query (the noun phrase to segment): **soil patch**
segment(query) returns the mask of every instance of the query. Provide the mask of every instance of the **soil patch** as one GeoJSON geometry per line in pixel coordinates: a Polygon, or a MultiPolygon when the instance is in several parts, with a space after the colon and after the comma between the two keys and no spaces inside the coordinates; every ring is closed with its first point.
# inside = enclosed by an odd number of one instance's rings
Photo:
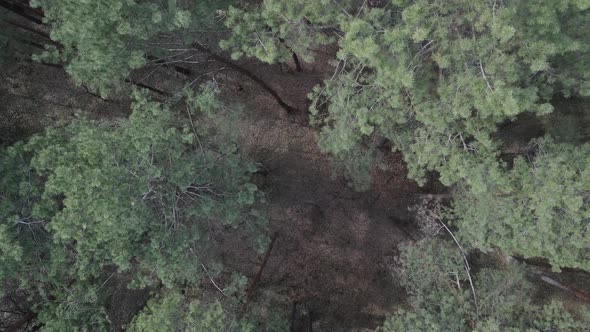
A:
{"type": "MultiPolygon", "coordinates": [[[[316,144],[316,130],[305,125],[307,114],[288,115],[270,98],[253,85],[241,83],[240,100],[246,104],[247,112],[240,125],[241,146],[250,157],[264,166],[269,171],[262,183],[270,201],[271,232],[278,232],[278,237],[256,293],[259,301],[268,302],[270,297],[287,312],[294,302],[310,314],[314,331],[362,331],[375,328],[403,302],[405,294],[391,274],[386,262],[396,255],[396,247],[408,238],[403,228],[409,219],[407,208],[421,188],[407,178],[404,162],[399,155],[386,156],[387,170],[374,170],[374,185],[370,191],[359,193],[350,188],[348,181],[334,171],[330,156],[322,152],[316,144]]],[[[305,72],[292,75],[281,73],[276,66],[264,65],[251,68],[278,90],[281,96],[297,107],[306,108],[306,96],[322,75],[320,69],[308,64],[305,72]]],[[[220,246],[224,251],[225,265],[253,277],[258,269],[259,263],[246,243],[235,243],[235,236],[221,241],[220,246]]],[[[233,91],[229,76],[225,84],[226,91],[233,91]]]]}

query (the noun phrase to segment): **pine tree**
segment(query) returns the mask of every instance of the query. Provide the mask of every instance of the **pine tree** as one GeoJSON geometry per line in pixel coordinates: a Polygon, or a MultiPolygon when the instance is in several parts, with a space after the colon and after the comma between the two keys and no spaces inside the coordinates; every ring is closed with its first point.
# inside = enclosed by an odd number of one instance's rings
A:
{"type": "Polygon", "coordinates": [[[396,276],[410,295],[410,307],[400,310],[387,320],[378,331],[386,332],[403,331],[529,331],[580,331],[588,329],[588,319],[590,315],[588,308],[579,307],[577,312],[569,312],[560,301],[553,300],[544,304],[533,303],[530,297],[533,286],[525,277],[526,270],[516,263],[480,269],[473,277],[477,296],[477,303],[469,289],[467,276],[460,250],[448,240],[437,238],[430,239],[426,238],[412,244],[405,244],[400,247],[399,268],[396,276]]]}
{"type": "Polygon", "coordinates": [[[448,185],[476,176],[470,169],[481,164],[496,163],[500,142],[494,137],[498,124],[508,121],[525,112],[542,115],[552,112],[552,107],[548,102],[552,95],[589,95],[588,62],[572,60],[588,58],[588,37],[579,32],[582,26],[588,27],[588,12],[584,5],[574,1],[556,3],[548,0],[534,5],[524,2],[424,1],[413,2],[397,1],[388,9],[371,9],[354,18],[344,17],[338,25],[343,35],[339,40],[338,66],[337,75],[315,91],[312,109],[317,121],[323,125],[320,145],[327,151],[338,154],[352,149],[363,140],[377,135],[393,141],[395,147],[404,153],[411,177],[421,182],[426,170],[440,171],[442,182],[448,185]]]}
{"type": "Polygon", "coordinates": [[[200,95],[189,94],[190,123],[180,123],[169,108],[148,100],[144,93],[136,92],[132,115],[115,128],[106,124],[88,120],[77,121],[63,128],[49,129],[25,143],[19,143],[2,151],[0,162],[2,197],[0,208],[0,237],[4,239],[0,247],[0,275],[4,281],[13,281],[34,300],[39,322],[48,330],[81,329],[103,330],[109,327],[102,304],[108,292],[104,285],[112,271],[133,276],[130,287],[140,287],[162,285],[166,288],[198,282],[204,273],[203,264],[215,263],[215,258],[203,253],[215,243],[209,243],[207,234],[212,226],[233,227],[246,224],[260,241],[264,241],[264,218],[251,206],[263,198],[254,185],[248,182],[256,167],[239,156],[234,139],[219,130],[212,132],[215,122],[206,119],[218,106],[212,87],[207,87],[200,95]],[[200,119],[202,125],[192,123],[193,119],[200,119]]]}
{"type": "Polygon", "coordinates": [[[289,330],[286,321],[276,317],[268,318],[264,321],[257,321],[247,317],[237,318],[224,310],[219,301],[206,305],[195,301],[189,302],[182,294],[171,292],[150,300],[146,308],[135,317],[130,325],[129,331],[134,332],[187,331],[203,331],[220,332],[224,331],[247,332],[285,332],[289,330]]]}
{"type": "MultiPolygon", "coordinates": [[[[375,141],[389,140],[404,155],[410,177],[422,184],[428,171],[438,171],[440,181],[447,186],[458,186],[464,194],[456,201],[455,212],[465,240],[480,248],[500,247],[511,253],[548,258],[556,267],[571,266],[588,268],[585,253],[590,243],[582,226],[588,219],[586,213],[588,202],[583,194],[587,185],[579,176],[584,168],[568,173],[567,185],[557,187],[558,178],[549,183],[525,178],[515,174],[535,174],[518,159],[514,163],[520,170],[511,170],[512,163],[500,158],[502,142],[498,134],[498,127],[525,113],[540,118],[554,111],[550,101],[555,96],[590,96],[590,44],[588,35],[582,32],[590,29],[589,5],[581,1],[541,1],[534,4],[522,1],[453,1],[431,0],[409,1],[400,0],[382,8],[357,7],[353,9],[325,4],[322,19],[316,19],[317,13],[305,17],[309,26],[331,26],[339,46],[335,74],[311,93],[313,121],[321,128],[319,143],[322,149],[333,154],[336,160],[345,162],[344,172],[355,177],[355,187],[367,189],[375,141]],[[548,192],[553,189],[562,190],[553,197],[548,192]],[[563,202],[557,202],[559,193],[566,195],[563,202]],[[534,237],[532,242],[522,240],[525,235],[534,237]],[[503,193],[511,193],[510,197],[502,197],[503,193]]],[[[272,20],[267,31],[271,37],[290,31],[293,23],[301,22],[301,17],[280,16],[290,10],[266,0],[252,15],[267,13],[272,20]]],[[[282,57],[262,49],[268,42],[252,38],[252,31],[230,19],[230,25],[236,24],[236,36],[248,36],[237,44],[246,45],[237,54],[255,55],[268,62],[282,57]]],[[[296,1],[298,8],[314,8],[310,1],[296,1]]]]}
{"type": "Polygon", "coordinates": [[[237,59],[243,56],[255,57],[269,63],[282,62],[293,57],[297,63],[300,55],[304,61],[310,62],[314,59],[311,48],[333,42],[334,38],[328,33],[321,30],[325,27],[334,26],[340,16],[350,5],[348,0],[342,1],[323,0],[319,1],[298,0],[290,1],[267,0],[259,5],[242,8],[234,7],[229,8],[225,25],[231,29],[231,34],[221,42],[222,48],[231,50],[233,59],[237,59]]]}
{"type": "Polygon", "coordinates": [[[575,146],[568,143],[558,143],[549,138],[534,140],[525,157],[517,157],[513,162],[513,166],[504,173],[482,179],[481,185],[459,189],[455,195],[452,212],[455,216],[460,235],[465,241],[482,250],[489,250],[497,246],[508,254],[518,254],[528,257],[544,257],[558,270],[562,267],[575,267],[590,271],[590,233],[587,226],[590,219],[589,193],[590,183],[590,144],[575,146]]]}
{"type": "Polygon", "coordinates": [[[37,59],[53,62],[62,62],[66,64],[66,69],[76,83],[83,84],[105,96],[121,87],[123,82],[132,70],[143,67],[148,62],[148,57],[165,56],[171,53],[169,45],[161,44],[158,38],[164,35],[178,32],[179,40],[186,40],[188,45],[196,35],[189,30],[214,22],[216,10],[226,7],[229,1],[199,1],[188,6],[180,6],[176,0],[164,1],[142,1],[110,0],[101,1],[49,0],[34,0],[33,5],[42,9],[45,15],[44,22],[50,26],[52,39],[61,44],[61,48],[50,46],[37,59]]]}

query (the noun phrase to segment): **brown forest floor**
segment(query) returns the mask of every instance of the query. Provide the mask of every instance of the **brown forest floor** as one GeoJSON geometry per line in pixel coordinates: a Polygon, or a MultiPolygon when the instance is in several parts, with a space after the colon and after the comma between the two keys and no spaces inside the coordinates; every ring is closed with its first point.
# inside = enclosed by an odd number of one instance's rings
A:
{"type": "MultiPolygon", "coordinates": [[[[389,155],[387,171],[375,170],[373,189],[362,193],[353,191],[342,176],[335,175],[330,157],[321,151],[316,143],[316,130],[305,125],[307,114],[287,115],[268,95],[257,92],[257,88],[248,84],[240,93],[248,111],[240,126],[241,144],[249,156],[270,170],[263,183],[270,201],[271,232],[278,232],[278,237],[260,283],[258,296],[283,296],[283,301],[294,302],[311,312],[314,323],[314,331],[356,331],[375,327],[403,301],[404,293],[391,275],[386,263],[396,253],[396,245],[408,239],[400,225],[407,220],[407,206],[419,189],[413,181],[407,180],[404,164],[399,155],[389,155]]],[[[307,64],[303,73],[283,74],[271,65],[250,66],[290,102],[305,110],[306,95],[321,77],[319,69],[307,64]]],[[[224,243],[226,263],[254,276],[259,264],[255,260],[242,257],[246,244],[224,243]]]]}

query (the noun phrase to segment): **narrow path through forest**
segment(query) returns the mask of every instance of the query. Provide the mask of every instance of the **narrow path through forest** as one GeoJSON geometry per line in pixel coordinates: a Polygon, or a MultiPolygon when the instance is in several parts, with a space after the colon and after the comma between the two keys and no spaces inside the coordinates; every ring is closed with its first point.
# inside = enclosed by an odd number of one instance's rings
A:
{"type": "MultiPolygon", "coordinates": [[[[370,191],[360,193],[353,190],[342,176],[336,175],[330,157],[318,148],[315,129],[305,125],[307,114],[289,115],[267,95],[256,91],[256,86],[245,86],[237,98],[246,103],[247,113],[240,125],[241,146],[251,158],[262,164],[269,172],[260,183],[270,199],[271,231],[279,234],[257,290],[257,297],[281,296],[281,301],[295,302],[313,314],[314,324],[333,330],[362,330],[375,327],[403,301],[403,291],[393,278],[389,264],[396,253],[397,244],[409,240],[403,228],[408,219],[407,207],[420,190],[414,182],[407,179],[404,164],[400,156],[392,154],[386,158],[387,171],[375,170],[373,187],[370,191]]],[[[293,104],[304,109],[307,94],[319,76],[313,67],[307,67],[304,73],[282,74],[273,66],[258,66],[257,72],[293,104]]],[[[223,243],[221,247],[225,248],[226,263],[254,276],[259,262],[242,256],[248,251],[245,243],[223,243]]],[[[225,88],[235,91],[229,84],[225,88]]]]}

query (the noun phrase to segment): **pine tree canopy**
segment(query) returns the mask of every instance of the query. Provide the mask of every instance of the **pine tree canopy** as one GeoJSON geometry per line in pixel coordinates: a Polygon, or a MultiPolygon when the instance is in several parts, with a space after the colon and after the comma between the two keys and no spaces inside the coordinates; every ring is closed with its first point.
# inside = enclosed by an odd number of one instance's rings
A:
{"type": "Polygon", "coordinates": [[[589,195],[590,181],[590,145],[586,144],[577,147],[566,143],[556,143],[551,138],[535,140],[527,156],[515,158],[513,167],[497,178],[490,175],[483,180],[484,186],[458,192],[454,201],[453,212],[457,219],[457,225],[464,240],[481,249],[489,250],[495,245],[510,254],[520,254],[527,257],[545,257],[557,270],[561,267],[575,267],[590,271],[590,234],[588,228],[590,217],[589,195]]]}
{"type": "MultiPolygon", "coordinates": [[[[96,320],[98,325],[105,325],[104,312],[100,306],[100,282],[104,281],[107,270],[115,270],[120,274],[130,273],[133,277],[130,286],[143,287],[161,284],[166,287],[197,282],[204,272],[201,264],[211,262],[212,257],[203,253],[213,244],[208,241],[208,233],[215,227],[236,227],[245,223],[263,241],[264,219],[251,206],[262,199],[255,185],[248,182],[251,174],[256,168],[240,156],[231,137],[221,141],[205,126],[180,125],[169,108],[148,100],[144,93],[136,92],[132,116],[116,128],[88,120],[77,121],[63,128],[51,129],[25,143],[19,143],[3,150],[0,161],[3,197],[0,212],[1,263],[0,274],[3,280],[13,280],[27,289],[39,288],[41,307],[40,319],[50,331],[50,326],[76,326],[96,320]],[[73,307],[79,301],[82,305],[73,307]]],[[[206,119],[209,110],[202,107],[216,105],[214,90],[206,88],[201,94],[192,96],[189,108],[193,118],[206,119]]]]}
{"type": "MultiPolygon", "coordinates": [[[[585,155],[586,148],[562,145],[549,149],[561,157],[530,157],[528,163],[518,156],[513,163],[501,158],[503,141],[498,134],[499,125],[509,123],[522,114],[542,118],[553,111],[552,99],[556,96],[590,96],[590,38],[585,31],[590,31],[590,8],[585,1],[456,1],[429,0],[411,1],[393,1],[382,8],[359,7],[354,12],[347,2],[326,1],[321,18],[317,17],[316,2],[301,0],[288,5],[266,1],[249,12],[257,18],[248,21],[263,22],[251,25],[240,23],[237,15],[227,21],[235,33],[225,45],[239,44],[234,54],[256,56],[267,62],[285,59],[287,53],[279,40],[288,40],[291,32],[303,25],[308,33],[302,47],[334,41],[339,46],[335,74],[311,93],[313,121],[320,127],[319,144],[342,164],[345,174],[352,176],[357,188],[368,189],[375,143],[385,139],[404,155],[410,177],[423,184],[427,172],[436,170],[443,185],[459,187],[462,194],[455,204],[455,215],[467,241],[476,247],[488,249],[496,245],[510,253],[548,258],[556,268],[567,266],[588,268],[587,252],[590,244],[584,224],[588,222],[587,181],[580,177],[586,174],[585,166],[575,167],[567,162],[585,155]],[[265,38],[256,38],[254,31],[264,31],[265,38]]],[[[293,46],[299,40],[291,38],[293,46]]]]}
{"type": "Polygon", "coordinates": [[[158,38],[174,32],[183,31],[182,35],[189,45],[194,35],[189,29],[206,26],[215,21],[216,10],[223,8],[231,1],[201,0],[182,6],[175,0],[164,1],[156,0],[150,1],[118,0],[85,1],[67,0],[34,0],[32,4],[42,9],[45,15],[44,20],[51,28],[51,38],[61,44],[62,48],[51,46],[37,58],[41,60],[65,63],[67,71],[78,84],[83,84],[105,96],[119,88],[132,69],[140,68],[146,64],[148,56],[163,55],[177,52],[175,46],[160,42],[158,38]]]}
{"type": "Polygon", "coordinates": [[[544,305],[535,304],[528,300],[527,294],[531,291],[532,286],[526,278],[523,267],[513,262],[507,265],[481,269],[473,277],[474,287],[477,291],[477,305],[469,288],[468,277],[462,262],[461,251],[452,241],[439,238],[426,238],[412,244],[405,244],[400,247],[399,266],[397,276],[410,295],[410,310],[400,310],[387,320],[378,331],[384,332],[407,331],[524,331],[548,332],[553,331],[583,331],[589,328],[590,310],[581,306],[578,313],[567,310],[561,301],[553,301],[544,305]]]}
{"type": "Polygon", "coordinates": [[[541,116],[552,111],[550,100],[554,94],[589,96],[589,62],[577,59],[588,59],[588,35],[581,33],[580,25],[588,27],[589,15],[582,3],[545,1],[534,4],[520,1],[508,3],[476,1],[399,1],[385,9],[372,9],[354,18],[342,20],[339,26],[343,33],[339,46],[337,75],[315,91],[312,111],[323,126],[320,144],[323,148],[336,154],[350,150],[362,141],[378,135],[387,138],[404,154],[412,178],[421,181],[426,170],[438,170],[444,184],[450,185],[462,180],[471,182],[480,177],[482,165],[493,168],[497,158],[499,141],[494,136],[498,125],[526,112],[541,116]]]}
{"type": "Polygon", "coordinates": [[[590,0],[0,0],[0,331],[182,331],[277,332],[286,331],[513,331],[590,331],[590,279],[590,185],[590,0]]]}

